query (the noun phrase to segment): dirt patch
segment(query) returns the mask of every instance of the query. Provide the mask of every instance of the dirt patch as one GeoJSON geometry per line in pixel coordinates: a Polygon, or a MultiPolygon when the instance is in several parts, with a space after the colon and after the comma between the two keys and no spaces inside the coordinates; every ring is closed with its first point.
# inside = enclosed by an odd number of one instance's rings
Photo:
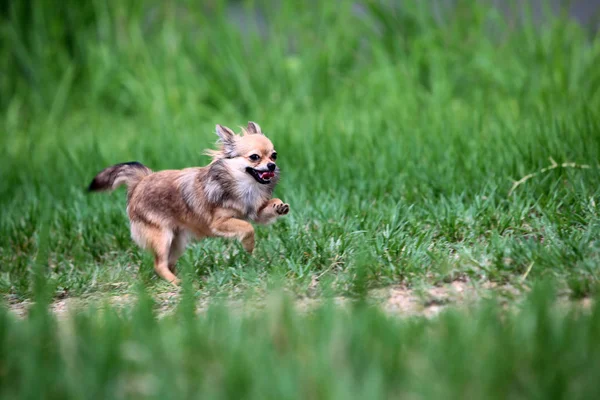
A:
{"type": "Polygon", "coordinates": [[[482,285],[477,285],[464,281],[455,281],[451,283],[438,286],[419,289],[408,288],[404,287],[392,287],[388,289],[388,295],[382,306],[385,311],[391,314],[401,316],[422,315],[428,317],[435,316],[448,307],[453,306],[462,306],[474,303],[484,298],[488,298],[493,295],[497,295],[501,298],[517,298],[523,295],[524,291],[516,288],[510,285],[504,285],[500,286],[491,283],[487,283],[482,285]]]}
{"type": "MultiPolygon", "coordinates": [[[[527,288],[518,288],[509,284],[501,285],[489,282],[477,284],[466,281],[456,281],[444,285],[414,288],[403,286],[392,286],[371,291],[369,295],[369,301],[390,315],[398,317],[423,316],[430,318],[450,307],[462,307],[475,304],[483,299],[494,297],[506,302],[518,300],[527,292],[527,288]]],[[[83,307],[93,304],[100,306],[107,303],[118,309],[125,309],[134,305],[138,296],[131,294],[124,294],[105,297],[67,298],[57,300],[51,305],[52,312],[61,319],[83,307]]],[[[177,309],[181,296],[180,291],[167,291],[154,294],[153,298],[156,305],[156,310],[159,317],[169,315],[177,309]]],[[[265,308],[268,302],[268,298],[258,297],[248,301],[231,298],[226,300],[227,307],[235,313],[247,313],[265,308]]],[[[300,312],[310,312],[323,303],[323,298],[301,297],[294,301],[295,308],[300,312]]],[[[29,301],[19,301],[10,298],[6,298],[10,312],[19,317],[25,317],[33,303],[29,301]]],[[[196,299],[196,313],[201,314],[207,310],[211,301],[209,295],[196,299]]],[[[343,307],[352,302],[350,298],[340,296],[331,299],[336,306],[343,307]]],[[[590,309],[593,300],[587,298],[578,302],[582,309],[590,309]]],[[[571,303],[564,294],[558,303],[571,303]]]]}
{"type": "Polygon", "coordinates": [[[6,302],[9,310],[13,313],[18,317],[25,317],[29,308],[33,303],[29,301],[18,301],[15,297],[11,296],[6,296],[6,302]]]}

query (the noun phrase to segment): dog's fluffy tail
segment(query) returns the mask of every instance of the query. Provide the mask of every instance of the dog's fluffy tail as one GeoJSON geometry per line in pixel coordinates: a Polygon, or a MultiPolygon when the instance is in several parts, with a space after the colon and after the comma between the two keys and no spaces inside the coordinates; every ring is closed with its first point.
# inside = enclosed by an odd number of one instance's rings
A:
{"type": "Polygon", "coordinates": [[[146,176],[152,173],[152,171],[141,163],[133,161],[114,165],[103,170],[97,174],[88,187],[88,191],[92,192],[105,191],[111,191],[116,189],[123,184],[127,185],[129,192],[146,176]]]}

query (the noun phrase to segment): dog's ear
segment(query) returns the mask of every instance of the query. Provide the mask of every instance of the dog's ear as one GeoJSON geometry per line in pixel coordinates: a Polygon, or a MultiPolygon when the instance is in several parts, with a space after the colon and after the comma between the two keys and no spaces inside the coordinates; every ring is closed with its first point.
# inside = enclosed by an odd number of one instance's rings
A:
{"type": "Polygon", "coordinates": [[[219,137],[224,149],[225,153],[229,154],[233,152],[235,144],[235,138],[236,136],[234,132],[229,128],[219,124],[216,124],[216,133],[219,137]]]}
{"type": "Polygon", "coordinates": [[[257,123],[250,121],[249,121],[247,126],[247,130],[248,134],[262,134],[261,128],[260,127],[257,123]]]}
{"type": "Polygon", "coordinates": [[[235,139],[235,133],[229,128],[219,124],[217,124],[216,127],[216,133],[224,144],[231,143],[233,143],[235,139]]]}

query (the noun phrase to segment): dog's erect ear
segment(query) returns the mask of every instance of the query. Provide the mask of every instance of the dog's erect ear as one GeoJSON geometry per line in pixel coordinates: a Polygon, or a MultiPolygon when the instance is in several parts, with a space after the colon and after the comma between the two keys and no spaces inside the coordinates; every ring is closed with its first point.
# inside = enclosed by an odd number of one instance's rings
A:
{"type": "Polygon", "coordinates": [[[217,124],[216,127],[216,133],[220,138],[223,144],[228,145],[228,144],[232,144],[235,140],[235,133],[229,128],[219,124],[217,124]]]}
{"type": "Polygon", "coordinates": [[[260,127],[257,123],[250,121],[249,120],[247,127],[247,132],[250,134],[262,134],[261,128],[260,127]]]}
{"type": "Polygon", "coordinates": [[[228,156],[232,156],[235,146],[235,140],[236,136],[234,132],[229,128],[219,124],[216,124],[216,134],[218,135],[223,146],[224,153],[228,156]]]}

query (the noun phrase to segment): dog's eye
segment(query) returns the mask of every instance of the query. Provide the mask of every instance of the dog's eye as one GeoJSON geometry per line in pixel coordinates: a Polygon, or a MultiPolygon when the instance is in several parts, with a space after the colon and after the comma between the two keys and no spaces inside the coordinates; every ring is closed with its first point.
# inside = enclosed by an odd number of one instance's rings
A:
{"type": "Polygon", "coordinates": [[[253,154],[249,156],[249,159],[253,161],[258,161],[260,158],[260,156],[256,154],[253,154]]]}
{"type": "Polygon", "coordinates": [[[271,155],[271,158],[274,162],[277,158],[277,153],[275,152],[271,155]]]}

